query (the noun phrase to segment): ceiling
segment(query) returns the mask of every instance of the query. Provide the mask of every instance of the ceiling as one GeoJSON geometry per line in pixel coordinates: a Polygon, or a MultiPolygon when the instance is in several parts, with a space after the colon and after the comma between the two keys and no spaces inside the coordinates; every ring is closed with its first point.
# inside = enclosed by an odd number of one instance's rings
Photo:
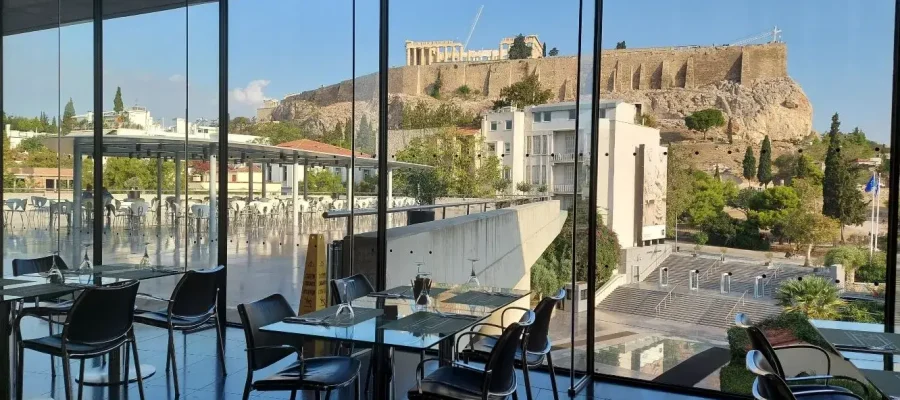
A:
{"type": "MultiPolygon", "coordinates": [[[[52,29],[56,27],[92,21],[93,15],[93,0],[1,0],[2,4],[2,31],[4,36],[28,32],[52,29]]],[[[104,19],[109,19],[130,16],[180,8],[188,4],[192,5],[215,2],[218,0],[102,0],[104,19]]]]}

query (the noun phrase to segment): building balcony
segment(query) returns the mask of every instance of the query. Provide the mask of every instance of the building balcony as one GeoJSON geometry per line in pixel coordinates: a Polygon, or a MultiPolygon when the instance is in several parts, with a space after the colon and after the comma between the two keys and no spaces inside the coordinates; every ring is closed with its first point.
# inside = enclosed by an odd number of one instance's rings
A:
{"type": "Polygon", "coordinates": [[[575,152],[567,152],[565,153],[554,153],[552,156],[552,161],[555,163],[573,163],[575,160],[575,152]]]}
{"type": "Polygon", "coordinates": [[[554,185],[553,186],[553,192],[556,194],[570,194],[574,193],[575,184],[556,184],[554,185]]]}

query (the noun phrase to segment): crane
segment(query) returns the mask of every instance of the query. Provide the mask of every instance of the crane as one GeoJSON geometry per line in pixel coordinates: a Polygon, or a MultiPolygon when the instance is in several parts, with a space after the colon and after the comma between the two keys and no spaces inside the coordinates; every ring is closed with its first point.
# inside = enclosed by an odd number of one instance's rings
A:
{"type": "Polygon", "coordinates": [[[463,48],[464,51],[468,48],[468,44],[473,34],[477,24],[483,11],[484,5],[481,5],[478,10],[471,26],[465,42],[463,48]]]}
{"type": "Polygon", "coordinates": [[[744,38],[729,44],[731,46],[739,46],[756,42],[763,39],[767,39],[771,38],[770,43],[777,43],[781,41],[780,36],[783,31],[778,29],[776,25],[772,30],[763,32],[759,34],[750,37],[744,38]]]}

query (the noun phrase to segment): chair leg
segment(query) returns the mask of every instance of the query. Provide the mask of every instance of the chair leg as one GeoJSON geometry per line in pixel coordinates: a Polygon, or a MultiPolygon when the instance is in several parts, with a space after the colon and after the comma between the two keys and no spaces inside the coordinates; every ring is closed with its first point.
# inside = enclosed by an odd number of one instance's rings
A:
{"type": "Polygon", "coordinates": [[[130,356],[129,347],[131,344],[126,342],[125,346],[125,361],[124,366],[125,370],[124,381],[127,385],[130,381],[130,356]]]}
{"type": "Polygon", "coordinates": [[[551,354],[548,351],[547,355],[547,359],[550,376],[550,378],[555,400],[559,400],[559,396],[557,387],[556,376],[551,354]]]}
{"type": "Polygon", "coordinates": [[[317,390],[315,390],[314,393],[314,399],[317,400],[321,400],[321,392],[317,390]]]}
{"type": "Polygon", "coordinates": [[[24,362],[24,349],[19,342],[19,338],[16,338],[18,350],[17,351],[17,367],[15,372],[16,380],[16,400],[22,400],[23,398],[24,362]]]}
{"type": "Polygon", "coordinates": [[[243,394],[243,400],[248,400],[250,395],[252,380],[252,371],[248,370],[247,374],[247,378],[245,384],[243,394]]]}
{"type": "MultiPolygon", "coordinates": [[[[55,369],[55,357],[52,355],[50,355],[50,367],[51,375],[55,375],[56,374],[55,369]]],[[[52,322],[48,322],[48,327],[49,335],[52,336],[53,334],[53,324],[52,322]]],[[[52,321],[53,320],[53,316],[51,314],[48,318],[52,321]]],[[[38,306],[37,301],[35,301],[36,305],[37,306],[38,306]]]]}
{"type": "Polygon", "coordinates": [[[142,374],[140,368],[140,364],[137,346],[136,343],[136,338],[132,330],[131,339],[131,345],[135,366],[136,375],[137,379],[137,384],[139,391],[140,400],[144,400],[145,396],[144,391],[142,374]]]}
{"type": "Polygon", "coordinates": [[[172,373],[175,392],[176,397],[178,397],[180,393],[179,390],[177,373],[176,354],[174,340],[174,332],[170,327],[169,332],[169,356],[171,359],[172,373]]]}
{"type": "Polygon", "coordinates": [[[82,400],[83,395],[84,379],[84,372],[85,364],[84,359],[80,360],[79,375],[78,399],[78,400],[82,400]]]}
{"type": "Polygon", "coordinates": [[[325,400],[330,400],[331,390],[332,389],[328,389],[326,392],[325,400]]]}
{"type": "Polygon", "coordinates": [[[68,355],[64,353],[62,359],[63,357],[63,364],[64,386],[65,398],[68,400],[72,400],[71,376],[70,365],[70,361],[68,355]]]}
{"type": "Polygon", "coordinates": [[[219,354],[221,364],[222,372],[222,376],[227,375],[224,344],[224,339],[222,335],[222,331],[224,330],[224,321],[219,322],[218,314],[216,317],[216,324],[215,329],[216,329],[219,354]]]}
{"type": "Polygon", "coordinates": [[[294,389],[291,393],[290,400],[296,400],[297,391],[295,390],[294,389]]]}
{"type": "Polygon", "coordinates": [[[523,356],[522,368],[526,397],[527,400],[533,400],[531,391],[530,380],[527,361],[526,363],[523,356]]]}

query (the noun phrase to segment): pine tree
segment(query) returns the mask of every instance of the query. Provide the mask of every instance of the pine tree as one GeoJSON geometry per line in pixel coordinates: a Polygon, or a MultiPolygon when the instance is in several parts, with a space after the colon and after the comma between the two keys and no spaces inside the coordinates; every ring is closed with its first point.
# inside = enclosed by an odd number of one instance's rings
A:
{"type": "Polygon", "coordinates": [[[762,142],[757,173],[757,178],[760,183],[765,186],[772,181],[772,174],[771,143],[767,134],[762,142]]]}
{"type": "Polygon", "coordinates": [[[755,177],[757,173],[757,165],[755,156],[753,152],[752,147],[748,146],[746,149],[745,154],[743,161],[743,177],[749,181],[755,177]]]}
{"type": "Polygon", "coordinates": [[[115,113],[120,113],[124,112],[124,104],[122,98],[122,94],[121,89],[122,88],[118,87],[117,88],[115,96],[113,103],[113,108],[115,113]]]}
{"type": "Polygon", "coordinates": [[[827,135],[829,146],[826,155],[823,182],[823,207],[822,214],[837,219],[841,225],[841,242],[844,242],[844,226],[849,225],[857,225],[863,223],[866,217],[866,205],[863,200],[861,192],[857,189],[852,172],[841,154],[841,139],[839,115],[835,113],[832,118],[832,124],[827,135]]]}
{"type": "Polygon", "coordinates": [[[532,47],[528,46],[525,41],[525,36],[519,33],[514,39],[508,50],[508,59],[512,60],[515,59],[526,59],[531,58],[532,54],[532,47]]]}
{"type": "Polygon", "coordinates": [[[75,110],[72,98],[70,98],[67,103],[62,117],[62,134],[68,134],[73,130],[75,126],[75,110]]]}
{"type": "Polygon", "coordinates": [[[721,181],[720,171],[718,162],[715,167],[714,177],[717,181],[721,181]]]}

